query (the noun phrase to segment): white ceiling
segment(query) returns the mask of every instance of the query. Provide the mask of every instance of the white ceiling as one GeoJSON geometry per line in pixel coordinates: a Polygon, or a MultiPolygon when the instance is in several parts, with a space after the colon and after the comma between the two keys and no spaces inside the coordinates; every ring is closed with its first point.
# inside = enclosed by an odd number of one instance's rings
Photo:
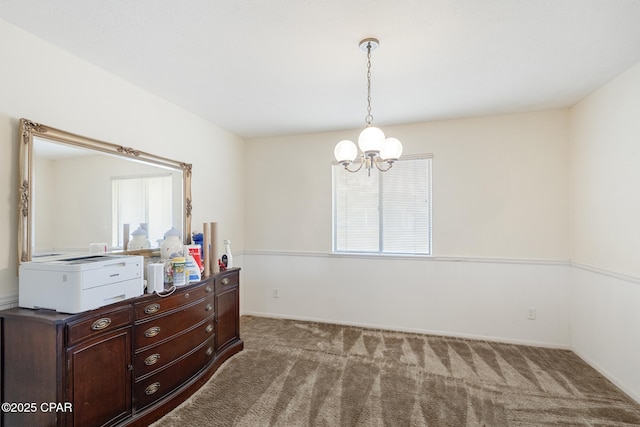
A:
{"type": "Polygon", "coordinates": [[[358,47],[360,39],[373,36],[380,39],[380,47],[372,54],[372,105],[375,125],[386,125],[563,107],[572,105],[640,60],[640,0],[627,0],[0,0],[0,17],[84,59],[206,119],[235,134],[247,138],[346,129],[363,128],[366,111],[366,56],[358,47]]]}

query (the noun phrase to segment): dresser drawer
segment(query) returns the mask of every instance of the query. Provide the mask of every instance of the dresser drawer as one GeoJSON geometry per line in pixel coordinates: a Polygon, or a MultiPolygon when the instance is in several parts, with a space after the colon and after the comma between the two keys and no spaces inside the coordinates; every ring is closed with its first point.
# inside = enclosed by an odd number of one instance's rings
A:
{"type": "Polygon", "coordinates": [[[142,320],[180,308],[180,306],[190,303],[213,293],[213,287],[210,281],[199,285],[178,290],[175,294],[167,297],[157,297],[144,301],[135,304],[134,308],[136,320],[142,320]]]}
{"type": "Polygon", "coordinates": [[[150,376],[141,380],[136,381],[134,385],[134,391],[136,406],[138,411],[161,398],[183,384],[211,361],[214,356],[213,341],[212,337],[185,357],[172,364],[165,366],[165,368],[150,376]]]}
{"type": "Polygon", "coordinates": [[[222,273],[214,278],[215,289],[216,293],[223,291],[225,288],[237,286],[239,285],[239,271],[233,271],[226,273],[222,273]]]}
{"type": "Polygon", "coordinates": [[[84,317],[76,321],[69,322],[67,325],[67,346],[71,346],[88,338],[90,338],[107,331],[111,331],[123,326],[126,326],[132,323],[131,308],[130,304],[112,309],[108,311],[100,311],[94,315],[89,317],[84,317]]]}
{"type": "Polygon", "coordinates": [[[182,306],[178,311],[172,312],[165,315],[152,318],[147,321],[137,323],[134,327],[134,348],[136,352],[152,345],[162,342],[187,329],[188,329],[214,314],[214,309],[213,294],[209,297],[198,300],[189,305],[182,306]]]}
{"type": "Polygon", "coordinates": [[[135,377],[139,378],[159,369],[188,353],[214,335],[214,326],[213,317],[210,317],[193,328],[164,343],[151,347],[139,353],[134,356],[134,369],[135,377]]]}

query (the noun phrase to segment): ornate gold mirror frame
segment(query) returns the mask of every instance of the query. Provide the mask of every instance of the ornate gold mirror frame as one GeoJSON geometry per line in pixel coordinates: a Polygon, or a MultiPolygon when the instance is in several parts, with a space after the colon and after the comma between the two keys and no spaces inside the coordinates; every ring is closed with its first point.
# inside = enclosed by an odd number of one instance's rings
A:
{"type": "MultiPolygon", "coordinates": [[[[191,216],[192,206],[191,185],[192,165],[147,153],[134,149],[81,136],[40,124],[23,118],[20,122],[19,130],[20,134],[19,197],[18,244],[18,256],[19,262],[32,261],[32,252],[34,221],[34,137],[51,141],[65,145],[93,151],[177,171],[182,171],[182,235],[185,244],[190,243],[191,231],[191,216]]],[[[140,250],[134,252],[153,255],[154,250],[140,250]]]]}

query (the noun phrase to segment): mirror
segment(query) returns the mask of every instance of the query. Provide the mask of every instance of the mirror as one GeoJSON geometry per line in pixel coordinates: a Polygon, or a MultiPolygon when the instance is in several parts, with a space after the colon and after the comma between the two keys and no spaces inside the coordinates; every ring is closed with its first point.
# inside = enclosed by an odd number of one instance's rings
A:
{"type": "Polygon", "coordinates": [[[38,257],[99,252],[133,253],[153,256],[158,253],[159,242],[167,230],[174,226],[186,244],[190,243],[191,227],[191,179],[192,165],[157,156],[134,149],[96,140],[66,132],[25,119],[20,119],[20,203],[18,239],[19,262],[26,262],[38,257]],[[139,244],[143,229],[145,244],[139,244]]]}

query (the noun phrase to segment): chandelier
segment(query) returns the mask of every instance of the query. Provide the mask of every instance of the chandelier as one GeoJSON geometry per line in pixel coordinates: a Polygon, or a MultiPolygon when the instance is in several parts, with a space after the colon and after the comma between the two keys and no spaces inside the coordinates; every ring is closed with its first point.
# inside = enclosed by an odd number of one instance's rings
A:
{"type": "Polygon", "coordinates": [[[369,176],[374,165],[380,172],[385,172],[392,168],[393,163],[399,159],[402,153],[402,144],[397,138],[386,138],[382,130],[376,127],[372,126],[373,117],[371,113],[371,52],[375,50],[379,45],[379,40],[374,38],[366,38],[359,43],[360,49],[367,52],[367,114],[365,118],[366,126],[364,130],[360,133],[358,140],[358,145],[361,151],[359,162],[359,166],[355,169],[348,168],[355,161],[358,156],[358,149],[352,140],[343,140],[337,143],[334,150],[335,157],[339,164],[344,166],[345,169],[350,172],[358,172],[364,166],[367,170],[369,176]]]}

